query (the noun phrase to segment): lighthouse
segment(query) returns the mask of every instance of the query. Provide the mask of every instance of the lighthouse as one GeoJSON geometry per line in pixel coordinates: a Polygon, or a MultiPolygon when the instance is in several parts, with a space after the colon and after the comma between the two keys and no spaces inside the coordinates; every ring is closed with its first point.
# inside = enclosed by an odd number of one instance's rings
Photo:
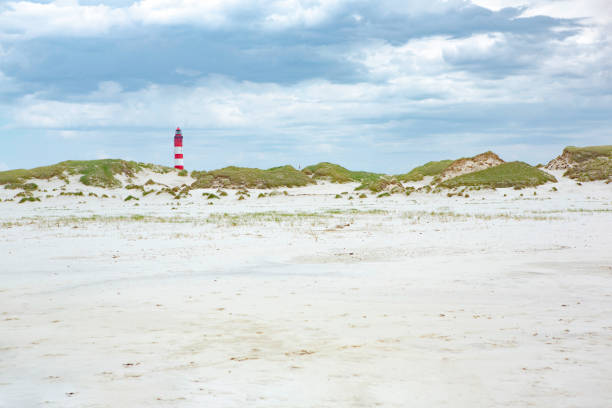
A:
{"type": "Polygon", "coordinates": [[[174,138],[174,146],[175,168],[180,170],[184,170],[183,153],[183,138],[180,127],[177,127],[174,138]]]}

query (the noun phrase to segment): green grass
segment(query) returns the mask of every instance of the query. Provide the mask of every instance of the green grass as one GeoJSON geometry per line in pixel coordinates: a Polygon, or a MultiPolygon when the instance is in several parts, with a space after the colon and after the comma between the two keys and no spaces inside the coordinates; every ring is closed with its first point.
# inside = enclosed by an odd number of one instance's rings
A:
{"type": "Polygon", "coordinates": [[[214,187],[233,188],[267,188],[288,187],[303,186],[314,183],[307,175],[297,170],[291,166],[287,165],[286,166],[276,167],[265,170],[254,168],[245,168],[232,166],[216,170],[208,171],[192,171],[191,176],[197,180],[191,186],[191,188],[210,188],[214,187]]]}
{"type": "Polygon", "coordinates": [[[399,180],[405,182],[416,181],[420,181],[426,176],[435,176],[440,174],[454,162],[453,160],[442,160],[440,161],[431,161],[421,166],[416,167],[407,173],[394,176],[399,180]]]}
{"type": "Polygon", "coordinates": [[[521,187],[520,188],[540,185],[549,182],[555,182],[557,181],[553,176],[542,171],[523,162],[516,161],[503,164],[480,171],[466,174],[441,182],[440,186],[448,188],[453,188],[461,186],[476,186],[490,188],[521,187]]]}
{"type": "Polygon", "coordinates": [[[0,172],[0,184],[24,184],[26,180],[35,179],[49,179],[57,177],[67,182],[68,175],[81,175],[80,180],[84,185],[110,188],[121,187],[121,183],[115,176],[121,174],[130,177],[144,168],[151,169],[158,172],[166,172],[167,168],[155,165],[117,159],[104,159],[102,160],[76,161],[65,161],[53,165],[34,168],[29,170],[23,169],[12,170],[0,172]]]}
{"type": "Polygon", "coordinates": [[[352,171],[336,164],[326,162],[322,162],[315,165],[306,166],[302,171],[303,173],[312,176],[313,179],[324,179],[336,183],[358,182],[367,183],[374,181],[381,177],[383,175],[375,173],[362,171],[352,171]]]}

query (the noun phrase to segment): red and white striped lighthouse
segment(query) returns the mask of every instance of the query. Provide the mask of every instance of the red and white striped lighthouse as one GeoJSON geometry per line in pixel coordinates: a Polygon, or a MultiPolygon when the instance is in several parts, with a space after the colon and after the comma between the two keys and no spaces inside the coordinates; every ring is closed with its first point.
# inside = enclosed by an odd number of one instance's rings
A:
{"type": "Polygon", "coordinates": [[[180,127],[177,127],[174,138],[174,146],[175,168],[182,170],[184,169],[183,154],[183,138],[180,127]]]}

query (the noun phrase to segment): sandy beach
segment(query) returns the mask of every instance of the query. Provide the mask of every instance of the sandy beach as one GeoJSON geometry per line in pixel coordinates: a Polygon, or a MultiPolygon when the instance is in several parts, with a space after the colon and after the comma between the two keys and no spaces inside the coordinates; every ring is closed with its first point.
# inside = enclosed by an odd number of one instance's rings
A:
{"type": "MultiPolygon", "coordinates": [[[[263,190],[249,190],[249,196],[239,201],[233,190],[218,199],[209,199],[198,189],[182,200],[151,194],[136,201],[123,201],[133,190],[106,190],[109,198],[99,198],[105,190],[57,180],[36,182],[54,196],[35,203],[0,202],[0,249],[3,260],[0,272],[0,407],[479,407],[608,407],[612,398],[612,186],[601,181],[579,184],[556,173],[558,183],[520,190],[506,189],[473,191],[466,197],[419,193],[358,199],[355,183],[318,185],[280,190],[276,196],[257,198],[263,190]],[[59,191],[85,193],[81,196],[58,196],[59,191]]],[[[191,181],[189,177],[143,174],[139,184],[154,176],[169,186],[191,181]]],[[[14,191],[0,189],[0,198],[12,197],[14,191]]]]}

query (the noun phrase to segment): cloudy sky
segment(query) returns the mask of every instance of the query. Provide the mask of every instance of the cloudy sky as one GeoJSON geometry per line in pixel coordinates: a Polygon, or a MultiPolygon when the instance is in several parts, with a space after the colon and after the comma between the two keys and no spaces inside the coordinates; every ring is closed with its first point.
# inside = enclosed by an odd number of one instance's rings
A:
{"type": "Polygon", "coordinates": [[[400,173],[426,161],[472,155],[491,149],[507,160],[520,159],[534,164],[551,159],[566,145],[612,144],[612,0],[595,0],[108,0],[0,1],[0,169],[37,166],[70,159],[121,158],[172,165],[172,132],[178,124],[184,129],[186,168],[209,169],[232,165],[267,167],[284,164],[305,165],[321,161],[334,161],[354,169],[400,173]]]}

